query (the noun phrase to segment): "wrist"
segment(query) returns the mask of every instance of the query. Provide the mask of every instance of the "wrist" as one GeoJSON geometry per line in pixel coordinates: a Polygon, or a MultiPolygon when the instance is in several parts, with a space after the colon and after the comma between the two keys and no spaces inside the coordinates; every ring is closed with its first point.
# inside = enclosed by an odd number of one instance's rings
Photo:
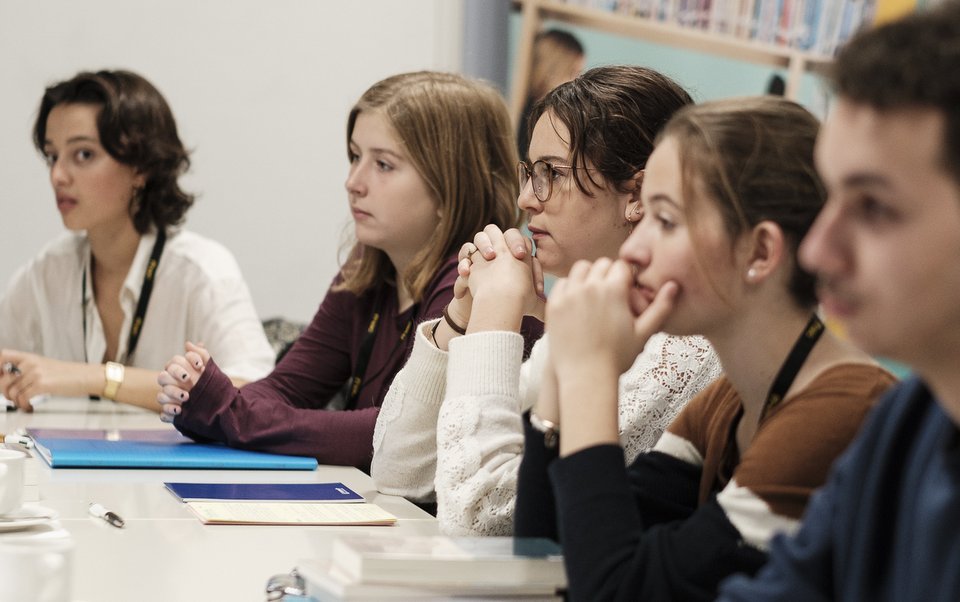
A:
{"type": "Polygon", "coordinates": [[[471,315],[471,303],[468,299],[468,295],[458,299],[455,297],[450,300],[445,309],[449,317],[459,326],[465,329],[469,322],[471,315]]]}
{"type": "Polygon", "coordinates": [[[544,446],[550,449],[556,448],[559,441],[560,428],[558,423],[539,416],[532,410],[529,416],[531,427],[535,430],[543,434],[544,438],[544,446]]]}
{"type": "Polygon", "coordinates": [[[104,381],[102,391],[100,395],[103,399],[116,400],[118,392],[124,381],[125,371],[124,365],[116,362],[106,362],[103,367],[103,373],[104,381]]]}
{"type": "Polygon", "coordinates": [[[469,332],[497,331],[504,331],[519,332],[524,310],[524,301],[522,297],[516,297],[509,295],[492,295],[482,295],[474,298],[472,312],[469,327],[469,332]]]}

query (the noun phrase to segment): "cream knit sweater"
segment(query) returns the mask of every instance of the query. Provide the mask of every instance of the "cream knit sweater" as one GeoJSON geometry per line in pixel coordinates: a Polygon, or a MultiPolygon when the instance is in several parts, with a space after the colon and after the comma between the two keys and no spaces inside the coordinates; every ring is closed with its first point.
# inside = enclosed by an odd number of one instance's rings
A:
{"type": "MultiPolygon", "coordinates": [[[[518,470],[523,451],[522,415],[537,399],[541,375],[548,352],[547,335],[536,343],[527,362],[522,362],[523,338],[513,332],[483,332],[452,339],[449,353],[437,349],[427,338],[434,320],[418,326],[411,356],[392,384],[380,410],[373,438],[374,452],[371,473],[379,491],[421,502],[437,501],[441,531],[448,534],[499,535],[511,534],[518,470]]],[[[719,363],[708,342],[700,337],[678,337],[654,334],[631,368],[619,379],[619,413],[620,437],[628,464],[642,451],[650,450],[683,406],[722,372],[719,363]]]]}

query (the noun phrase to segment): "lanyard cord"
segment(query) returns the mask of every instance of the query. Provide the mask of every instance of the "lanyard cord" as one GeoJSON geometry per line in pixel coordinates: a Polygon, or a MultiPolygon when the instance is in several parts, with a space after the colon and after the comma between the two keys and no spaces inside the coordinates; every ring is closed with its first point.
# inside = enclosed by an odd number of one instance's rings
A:
{"type": "MultiPolygon", "coordinates": [[[[128,340],[125,364],[129,364],[137,347],[149,301],[151,296],[156,273],[165,243],[166,235],[164,230],[160,228],[145,272],[137,307],[131,327],[128,340]]],[[[81,296],[82,308],[83,339],[84,359],[85,363],[89,363],[87,352],[87,307],[88,299],[86,295],[87,273],[84,269],[82,280],[81,296]]]]}
{"type": "MultiPolygon", "coordinates": [[[[376,337],[376,333],[380,325],[383,301],[382,296],[376,303],[373,314],[360,348],[357,363],[349,381],[349,388],[345,408],[347,410],[355,409],[361,391],[364,385],[381,374],[386,367],[385,365],[363,382],[369,362],[376,337]]],[[[416,308],[414,308],[411,316],[407,321],[401,332],[399,340],[391,354],[392,356],[404,342],[410,331],[416,317],[416,308]]]]}
{"type": "Polygon", "coordinates": [[[781,367],[770,389],[761,414],[761,421],[776,406],[782,401],[784,396],[794,380],[813,347],[825,329],[824,324],[815,313],[807,323],[781,367]]]}

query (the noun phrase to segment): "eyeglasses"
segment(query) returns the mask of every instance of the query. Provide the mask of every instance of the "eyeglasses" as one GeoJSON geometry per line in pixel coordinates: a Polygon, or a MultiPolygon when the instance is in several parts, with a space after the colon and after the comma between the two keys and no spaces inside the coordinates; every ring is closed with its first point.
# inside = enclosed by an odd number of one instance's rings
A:
{"type": "Polygon", "coordinates": [[[560,173],[555,170],[559,169],[573,169],[573,166],[561,165],[554,165],[542,160],[537,160],[529,167],[525,162],[520,161],[517,166],[518,178],[521,192],[526,187],[528,180],[533,180],[532,186],[535,197],[542,203],[546,202],[551,198],[553,181],[560,173]]]}

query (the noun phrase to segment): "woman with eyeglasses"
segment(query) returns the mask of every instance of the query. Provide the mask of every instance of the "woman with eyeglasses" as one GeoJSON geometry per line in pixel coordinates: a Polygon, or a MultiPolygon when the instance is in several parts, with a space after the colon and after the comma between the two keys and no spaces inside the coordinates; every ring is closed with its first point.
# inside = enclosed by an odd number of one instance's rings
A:
{"type": "MultiPolygon", "coordinates": [[[[531,160],[518,165],[519,203],[536,246],[536,257],[531,256],[531,243],[518,232],[489,225],[461,248],[458,284],[442,318],[419,327],[411,358],[395,380],[385,400],[374,436],[374,458],[371,473],[380,491],[405,496],[423,505],[436,501],[441,530],[448,533],[494,535],[511,533],[518,469],[523,449],[522,413],[536,401],[543,366],[549,354],[546,336],[537,343],[528,361],[522,362],[523,340],[518,334],[523,316],[543,317],[543,273],[564,277],[577,260],[613,257],[631,230],[624,211],[638,196],[644,168],[657,133],[674,112],[692,101],[677,83],[655,71],[635,65],[595,68],[553,90],[534,107],[529,123],[531,160]]],[[[720,373],[712,348],[701,338],[656,336],[619,381],[619,432],[628,460],[651,447],[686,402],[720,373]]]]}
{"type": "MultiPolygon", "coordinates": [[[[368,88],[349,112],[346,130],[347,177],[345,184],[356,242],[309,326],[266,378],[238,389],[218,370],[217,357],[196,346],[170,361],[160,378],[163,415],[183,433],[200,440],[214,440],[242,448],[314,457],[323,463],[368,468],[372,453],[371,439],[381,402],[391,381],[409,353],[413,332],[422,320],[437,318],[453,295],[458,249],[463,239],[491,221],[509,228],[520,220],[513,202],[517,188],[514,172],[516,157],[506,103],[493,87],[452,73],[417,72],[391,76],[368,88]]],[[[532,342],[542,333],[540,322],[533,321],[527,338],[532,342]]]]}
{"type": "Polygon", "coordinates": [[[552,344],[537,404],[525,418],[525,448],[518,487],[516,535],[553,537],[562,543],[571,600],[714,600],[718,582],[728,574],[757,571],[774,534],[795,530],[812,492],[824,483],[831,465],[855,435],[877,397],[895,380],[866,354],[828,332],[816,314],[815,279],[796,262],[797,247],[826,201],[812,161],[819,122],[799,105],[773,96],[716,102],[684,108],[667,124],[648,163],[633,232],[620,249],[619,258],[577,262],[554,289],[545,313],[552,344]],[[618,412],[616,378],[651,341],[654,332],[706,336],[720,358],[725,374],[687,405],[653,448],[625,468],[615,424],[618,412]]]}
{"type": "Polygon", "coordinates": [[[270,371],[275,360],[234,255],[218,243],[178,227],[195,198],[181,189],[178,180],[191,164],[169,106],[158,90],[143,77],[129,71],[81,72],[44,90],[33,130],[33,143],[47,162],[56,207],[68,232],[53,242],[15,275],[0,300],[0,391],[23,410],[32,410],[31,400],[43,394],[70,397],[96,396],[160,411],[156,400],[158,368],[189,339],[205,341],[208,349],[222,359],[223,371],[239,382],[258,379],[270,371]]]}

